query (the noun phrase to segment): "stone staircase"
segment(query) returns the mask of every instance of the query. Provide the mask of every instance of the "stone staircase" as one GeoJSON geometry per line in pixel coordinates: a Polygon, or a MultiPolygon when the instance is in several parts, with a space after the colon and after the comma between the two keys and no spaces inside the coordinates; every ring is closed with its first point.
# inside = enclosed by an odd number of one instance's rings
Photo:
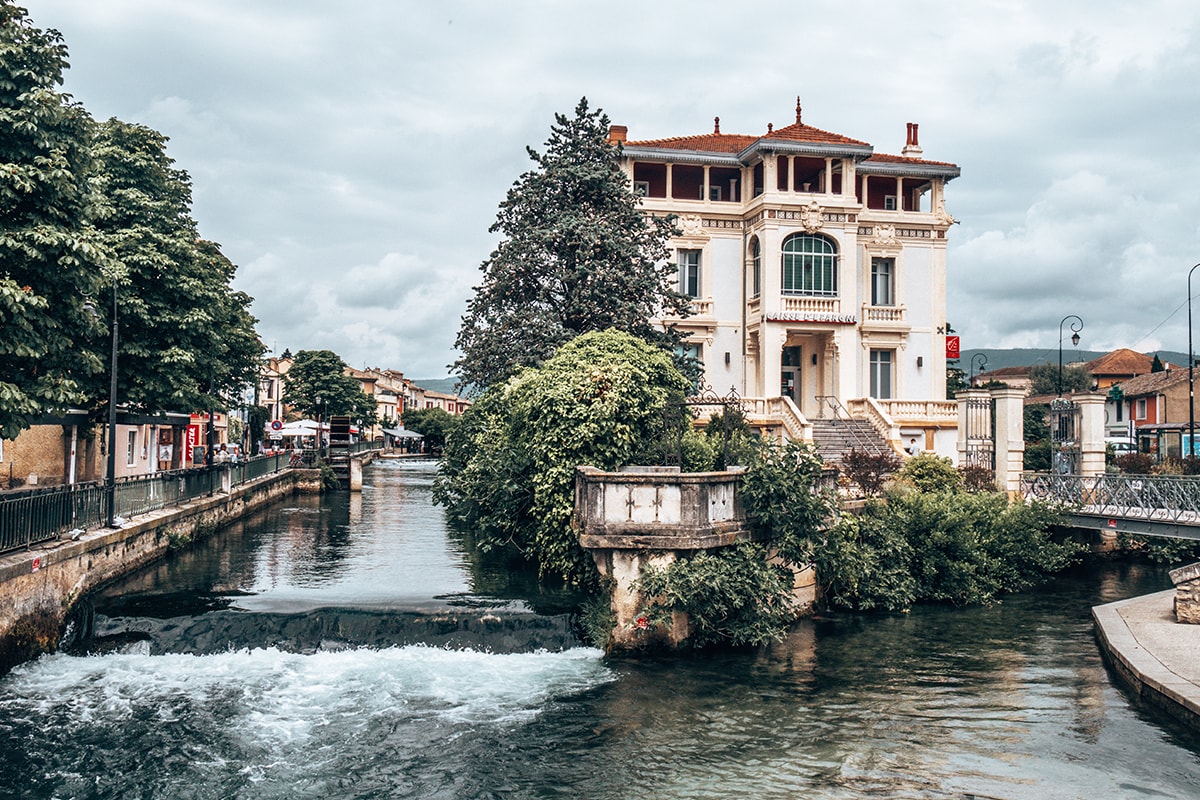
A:
{"type": "Polygon", "coordinates": [[[856,419],[814,419],[812,435],[820,455],[827,464],[840,465],[843,456],[851,450],[855,450],[873,455],[894,454],[894,450],[868,421],[856,419]]]}

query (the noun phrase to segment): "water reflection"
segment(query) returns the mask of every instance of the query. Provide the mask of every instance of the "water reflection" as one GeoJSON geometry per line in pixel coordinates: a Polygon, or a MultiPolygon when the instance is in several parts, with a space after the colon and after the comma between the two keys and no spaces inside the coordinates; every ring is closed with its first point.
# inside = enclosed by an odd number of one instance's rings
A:
{"type": "Polygon", "coordinates": [[[350,497],[296,498],[111,589],[96,605],[102,614],[160,615],[162,638],[175,637],[179,650],[166,656],[135,647],[85,658],[51,657],[22,667],[0,682],[0,775],[24,774],[29,797],[242,797],[651,798],[999,798],[1200,797],[1200,743],[1194,735],[1139,705],[1110,680],[1093,640],[1091,605],[1162,589],[1165,571],[1138,565],[1097,565],[1074,571],[1046,587],[985,608],[923,607],[906,614],[820,617],[797,624],[785,641],[754,651],[665,660],[621,661],[578,646],[558,618],[528,613],[524,605],[562,601],[508,574],[504,563],[468,552],[429,505],[430,466],[382,464],[372,467],[358,508],[350,497]],[[403,646],[414,640],[474,649],[403,646]]]}

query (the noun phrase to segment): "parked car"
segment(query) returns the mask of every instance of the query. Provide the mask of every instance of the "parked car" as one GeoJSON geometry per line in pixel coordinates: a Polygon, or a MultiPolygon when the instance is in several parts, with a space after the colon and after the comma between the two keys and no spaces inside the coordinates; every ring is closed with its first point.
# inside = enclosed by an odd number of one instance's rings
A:
{"type": "Polygon", "coordinates": [[[1134,440],[1127,437],[1110,437],[1105,439],[1106,449],[1111,448],[1114,456],[1120,456],[1125,454],[1138,452],[1137,444],[1134,440]]]}

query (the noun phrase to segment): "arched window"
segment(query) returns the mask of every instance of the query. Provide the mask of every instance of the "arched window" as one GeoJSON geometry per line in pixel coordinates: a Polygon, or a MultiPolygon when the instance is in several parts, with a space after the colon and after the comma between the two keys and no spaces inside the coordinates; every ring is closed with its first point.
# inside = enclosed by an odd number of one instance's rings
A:
{"type": "Polygon", "coordinates": [[[822,236],[803,234],[793,234],[784,241],[782,251],[782,290],[784,294],[837,296],[837,254],[834,242],[822,236]]]}
{"type": "Polygon", "coordinates": [[[750,242],[750,251],[752,263],[752,297],[758,297],[761,293],[761,247],[757,237],[753,237],[750,242]]]}

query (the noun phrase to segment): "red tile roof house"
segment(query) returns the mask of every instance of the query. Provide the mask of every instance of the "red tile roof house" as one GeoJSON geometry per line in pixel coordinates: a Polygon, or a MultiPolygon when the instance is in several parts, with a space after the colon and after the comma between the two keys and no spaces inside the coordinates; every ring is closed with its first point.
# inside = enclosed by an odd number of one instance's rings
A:
{"type": "Polygon", "coordinates": [[[957,409],[945,398],[947,235],[955,220],[945,207],[945,186],[960,173],[956,164],[923,159],[916,124],[908,123],[905,145],[899,155],[878,154],[869,143],[805,124],[797,101],[795,123],[756,135],[721,133],[719,118],[710,133],[653,139],[629,139],[627,126],[612,125],[609,141],[622,147],[621,163],[647,214],[677,214],[680,233],[669,243],[678,269],[678,289],[692,298],[690,317],[658,320],[687,333],[686,349],[702,363],[705,382],[721,395],[732,389],[758,404],[761,424],[799,438],[809,421],[830,414],[831,399],[858,418],[876,418],[876,429],[900,430],[900,442],[918,436],[924,448],[955,457],[957,409]]]}

